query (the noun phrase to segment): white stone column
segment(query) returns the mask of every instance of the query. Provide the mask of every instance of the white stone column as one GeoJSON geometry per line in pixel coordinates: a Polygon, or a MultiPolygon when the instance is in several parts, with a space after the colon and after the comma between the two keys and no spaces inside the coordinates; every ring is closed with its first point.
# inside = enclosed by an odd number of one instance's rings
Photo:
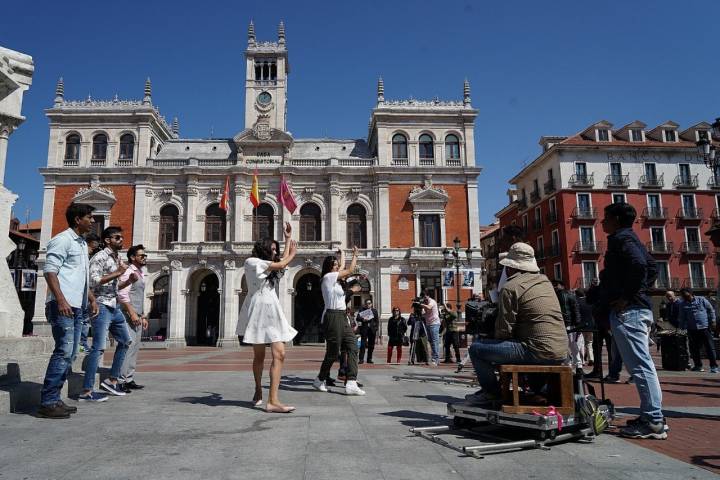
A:
{"type": "Polygon", "coordinates": [[[185,242],[194,242],[196,236],[195,232],[196,216],[197,214],[196,209],[198,193],[198,188],[194,185],[188,184],[187,189],[186,198],[185,221],[185,242]]]}
{"type": "Polygon", "coordinates": [[[445,213],[443,213],[439,215],[440,219],[440,234],[441,232],[440,244],[442,247],[447,246],[446,220],[445,217],[446,217],[445,213]]]}
{"type": "Polygon", "coordinates": [[[43,194],[43,208],[40,243],[40,249],[36,263],[38,270],[35,301],[34,314],[32,321],[33,325],[33,334],[43,336],[51,336],[51,331],[45,317],[45,304],[47,292],[47,285],[43,273],[43,269],[45,261],[45,250],[48,243],[52,237],[52,232],[55,192],[55,184],[45,184],[43,194]]]}
{"type": "Polygon", "coordinates": [[[135,190],[133,228],[133,234],[132,245],[143,244],[147,245],[151,244],[146,237],[147,228],[150,214],[148,206],[148,201],[152,196],[152,191],[148,189],[148,184],[137,184],[135,190]],[[145,194],[150,193],[150,198],[145,194]]]}
{"type": "Polygon", "coordinates": [[[238,242],[242,241],[243,227],[244,224],[243,219],[243,212],[241,207],[243,203],[244,193],[243,189],[238,183],[238,178],[235,179],[234,196],[234,201],[231,213],[233,220],[233,237],[230,239],[234,242],[238,242]]]}
{"type": "Polygon", "coordinates": [[[390,247],[390,239],[389,234],[390,230],[389,205],[389,192],[388,183],[383,182],[378,184],[376,187],[376,217],[378,225],[378,240],[377,247],[382,248],[386,248],[390,247]]]}
{"type": "Polygon", "coordinates": [[[188,292],[184,287],[185,282],[182,263],[178,260],[171,261],[170,288],[170,303],[168,315],[167,341],[170,346],[177,347],[182,347],[186,346],[185,330],[186,318],[186,309],[188,292]]]}
{"type": "MultiPolygon", "coordinates": [[[[15,128],[10,122],[10,118],[0,115],[0,185],[4,185],[4,175],[7,157],[7,152],[9,140],[9,136],[15,128]]],[[[6,228],[4,224],[2,228],[6,228]]]]}
{"type": "Polygon", "coordinates": [[[224,261],[224,269],[222,301],[223,308],[218,337],[218,347],[231,347],[237,345],[237,340],[236,331],[239,311],[238,302],[238,296],[236,290],[236,280],[237,274],[236,265],[234,260],[229,259],[224,261]]]}
{"type": "Polygon", "coordinates": [[[4,186],[0,185],[0,231],[4,233],[4,237],[0,237],[0,337],[9,337],[13,338],[22,336],[24,314],[11,276],[8,264],[5,260],[16,248],[15,244],[9,237],[7,233],[10,223],[11,209],[17,198],[17,195],[8,190],[4,186]]]}
{"type": "MultiPolygon", "coordinates": [[[[340,241],[338,229],[339,217],[339,205],[341,200],[340,196],[341,192],[339,188],[336,184],[331,184],[328,197],[329,203],[327,207],[326,225],[329,225],[329,236],[327,236],[327,241],[340,241]]],[[[348,244],[347,248],[352,248],[348,244]]]]}
{"type": "Polygon", "coordinates": [[[418,213],[414,213],[412,214],[413,224],[413,233],[414,235],[413,244],[416,248],[420,246],[420,234],[419,215],[418,213]]]}
{"type": "Polygon", "coordinates": [[[467,190],[468,214],[469,216],[468,221],[470,246],[474,249],[479,249],[480,245],[480,235],[478,197],[478,190],[476,181],[472,179],[468,181],[467,190]]]}

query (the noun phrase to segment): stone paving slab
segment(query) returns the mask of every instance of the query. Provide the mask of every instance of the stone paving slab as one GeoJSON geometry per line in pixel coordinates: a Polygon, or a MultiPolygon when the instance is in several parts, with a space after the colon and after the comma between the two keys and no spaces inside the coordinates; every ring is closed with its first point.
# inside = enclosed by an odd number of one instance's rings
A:
{"type": "Polygon", "coordinates": [[[369,394],[365,397],[346,397],[338,387],[328,394],[313,391],[310,384],[314,371],[287,373],[280,399],[297,406],[297,411],[289,415],[268,414],[250,406],[253,388],[251,372],[144,373],[137,378],[148,388],[101,404],[78,404],[79,412],[69,420],[47,420],[19,414],[0,416],[0,479],[114,479],[137,478],[166,479],[262,479],[273,478],[315,480],[326,479],[475,479],[494,474],[504,480],[536,478],[637,479],[718,478],[713,473],[610,435],[601,435],[593,444],[571,443],[555,446],[550,451],[534,450],[494,455],[481,459],[465,457],[455,451],[409,434],[409,427],[445,422],[445,404],[448,399],[459,399],[469,390],[465,387],[435,383],[394,382],[390,370],[364,370],[361,378],[369,394]]]}

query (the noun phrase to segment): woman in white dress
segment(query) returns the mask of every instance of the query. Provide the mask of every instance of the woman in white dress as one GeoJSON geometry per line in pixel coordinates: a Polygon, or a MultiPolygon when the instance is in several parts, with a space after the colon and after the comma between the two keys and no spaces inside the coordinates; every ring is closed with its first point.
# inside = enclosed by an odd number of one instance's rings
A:
{"type": "Polygon", "coordinates": [[[285,246],[282,257],[278,257],[279,243],[271,239],[264,239],[256,242],[251,255],[244,263],[245,276],[248,287],[248,295],[241,309],[237,333],[244,336],[244,342],[253,344],[253,370],[255,383],[254,406],[259,407],[262,403],[262,378],[266,345],[270,343],[272,354],[272,361],[270,369],[270,389],[265,411],[273,413],[290,413],[295,407],[283,405],[278,398],[278,391],[285,354],[285,342],[291,341],[298,332],[292,327],[285,316],[276,293],[275,286],[282,272],[296,255],[296,244],[291,238],[291,226],[287,222],[284,230],[285,246]]]}

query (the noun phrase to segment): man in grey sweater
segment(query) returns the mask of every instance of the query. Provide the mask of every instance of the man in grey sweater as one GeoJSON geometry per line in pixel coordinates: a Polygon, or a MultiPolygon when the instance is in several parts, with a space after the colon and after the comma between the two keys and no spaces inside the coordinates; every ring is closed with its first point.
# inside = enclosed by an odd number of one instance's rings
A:
{"type": "Polygon", "coordinates": [[[144,268],[147,262],[147,256],[143,245],[136,245],[129,248],[127,254],[129,266],[120,279],[121,283],[129,281],[128,286],[118,291],[118,299],[122,306],[132,340],[124,361],[121,371],[121,379],[124,383],[124,387],[129,390],[137,390],[145,387],[136,383],[134,379],[143,330],[148,329],[148,321],[144,313],[145,283],[146,274],[144,268]]]}

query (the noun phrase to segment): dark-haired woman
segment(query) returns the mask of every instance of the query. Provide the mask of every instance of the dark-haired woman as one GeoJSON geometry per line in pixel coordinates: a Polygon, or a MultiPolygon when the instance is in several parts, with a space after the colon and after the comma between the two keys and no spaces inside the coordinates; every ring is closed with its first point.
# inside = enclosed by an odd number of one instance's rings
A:
{"type": "Polygon", "coordinates": [[[313,384],[314,388],[320,391],[327,392],[326,380],[328,379],[332,365],[338,358],[341,347],[346,351],[348,356],[345,391],[347,395],[366,395],[357,383],[358,355],[358,348],[355,335],[346,314],[345,290],[340,282],[353,273],[357,264],[357,247],[353,247],[353,257],[349,267],[345,268],[344,252],[340,251],[339,259],[333,255],[325,258],[322,267],[321,287],[325,308],[323,315],[323,325],[326,341],[326,353],[318,375],[313,384]]]}
{"type": "Polygon", "coordinates": [[[298,332],[292,327],[284,315],[275,289],[275,285],[281,273],[293,259],[296,253],[296,244],[291,238],[291,226],[287,222],[284,230],[285,246],[282,257],[278,258],[279,243],[271,239],[264,239],[256,242],[251,255],[243,264],[248,287],[248,295],[241,309],[237,333],[242,336],[245,343],[253,344],[253,370],[255,382],[255,391],[253,402],[255,407],[262,405],[262,378],[266,345],[270,344],[273,358],[270,369],[270,389],[265,411],[273,413],[290,413],[295,407],[283,405],[278,398],[278,391],[285,354],[285,342],[291,341],[298,332]]]}
{"type": "Polygon", "coordinates": [[[397,363],[401,363],[402,354],[403,338],[407,330],[407,324],[398,307],[394,307],[392,311],[392,315],[388,321],[387,330],[388,334],[387,363],[391,363],[392,352],[393,348],[397,348],[397,363]]]}

